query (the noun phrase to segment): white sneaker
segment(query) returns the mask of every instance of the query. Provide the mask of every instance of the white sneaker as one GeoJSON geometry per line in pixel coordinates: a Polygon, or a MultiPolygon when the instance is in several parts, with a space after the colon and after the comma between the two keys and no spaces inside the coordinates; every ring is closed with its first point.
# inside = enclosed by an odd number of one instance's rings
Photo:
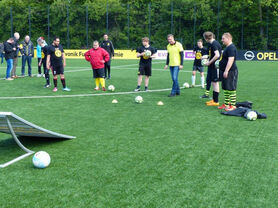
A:
{"type": "Polygon", "coordinates": [[[37,77],[42,77],[42,74],[37,74],[37,77]]]}

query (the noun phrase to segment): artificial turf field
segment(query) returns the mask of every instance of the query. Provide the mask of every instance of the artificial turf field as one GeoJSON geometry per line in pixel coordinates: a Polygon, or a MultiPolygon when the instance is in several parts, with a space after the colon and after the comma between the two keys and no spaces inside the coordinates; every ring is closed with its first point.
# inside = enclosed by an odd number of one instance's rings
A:
{"type": "MultiPolygon", "coordinates": [[[[20,78],[13,81],[0,80],[0,111],[10,111],[29,121],[48,129],[77,137],[76,139],[64,141],[55,141],[40,139],[21,140],[26,147],[35,151],[44,150],[50,154],[52,161],[49,167],[43,170],[34,168],[30,157],[8,167],[0,170],[0,207],[20,208],[25,207],[74,207],[113,207],[117,208],[128,207],[240,207],[278,207],[278,140],[277,73],[277,62],[238,62],[239,70],[238,101],[252,101],[255,109],[268,115],[267,120],[248,121],[243,118],[222,116],[217,108],[204,106],[205,101],[198,97],[203,94],[202,88],[182,89],[180,97],[168,98],[170,91],[142,92],[134,94],[115,94],[119,92],[131,92],[136,88],[138,60],[113,60],[112,65],[112,78],[106,85],[113,84],[116,88],[114,95],[87,96],[91,94],[104,94],[93,90],[94,84],[89,64],[83,60],[67,60],[66,77],[67,85],[73,90],[69,92],[61,92],[61,82],[57,82],[59,90],[56,94],[50,89],[43,88],[45,78],[20,78]],[[136,104],[133,99],[140,94],[144,99],[143,104],[136,104]],[[80,95],[76,97],[43,97],[27,98],[34,96],[57,96],[80,95]],[[24,99],[2,99],[5,97],[28,97],[24,99]],[[164,102],[165,106],[156,106],[159,100],[164,102]],[[111,104],[112,99],[118,99],[118,104],[111,104]]],[[[163,70],[164,61],[154,61],[153,67],[154,71],[150,81],[150,89],[166,89],[172,87],[169,70],[163,70]]],[[[3,163],[23,153],[8,134],[0,134],[0,163],[3,163]]],[[[187,60],[179,78],[180,84],[186,81],[190,83],[192,62],[187,60]]],[[[4,64],[0,69],[0,77],[4,76],[4,64]]],[[[33,60],[33,72],[38,71],[33,60]]],[[[196,80],[199,84],[199,74],[196,80]]],[[[222,93],[219,100],[223,100],[222,93]]]]}

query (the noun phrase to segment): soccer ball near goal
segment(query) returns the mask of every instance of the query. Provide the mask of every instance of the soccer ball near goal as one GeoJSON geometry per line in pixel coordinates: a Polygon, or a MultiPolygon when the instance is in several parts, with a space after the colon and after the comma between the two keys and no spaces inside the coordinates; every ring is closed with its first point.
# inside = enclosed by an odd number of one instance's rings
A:
{"type": "Polygon", "coordinates": [[[257,113],[254,111],[249,111],[246,116],[247,120],[254,121],[257,119],[257,113]]]}
{"type": "Polygon", "coordinates": [[[50,157],[48,153],[44,151],[40,151],[36,153],[35,153],[32,160],[33,164],[36,168],[44,168],[48,167],[51,161],[50,157]]]}
{"type": "Polygon", "coordinates": [[[185,82],[183,85],[184,88],[189,88],[190,87],[189,83],[185,82]]]}
{"type": "Polygon", "coordinates": [[[143,98],[140,96],[138,96],[135,98],[135,102],[139,104],[143,102],[143,98]]]}
{"type": "Polygon", "coordinates": [[[113,92],[114,90],[115,92],[115,87],[113,85],[109,85],[108,88],[108,90],[113,92]]]}

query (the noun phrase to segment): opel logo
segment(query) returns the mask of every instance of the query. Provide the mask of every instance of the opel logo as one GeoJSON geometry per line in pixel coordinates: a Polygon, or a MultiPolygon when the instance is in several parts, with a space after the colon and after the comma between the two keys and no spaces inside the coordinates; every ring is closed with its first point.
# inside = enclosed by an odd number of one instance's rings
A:
{"type": "Polygon", "coordinates": [[[245,59],[249,61],[253,60],[255,58],[255,54],[251,51],[247,51],[244,55],[245,59]]]}

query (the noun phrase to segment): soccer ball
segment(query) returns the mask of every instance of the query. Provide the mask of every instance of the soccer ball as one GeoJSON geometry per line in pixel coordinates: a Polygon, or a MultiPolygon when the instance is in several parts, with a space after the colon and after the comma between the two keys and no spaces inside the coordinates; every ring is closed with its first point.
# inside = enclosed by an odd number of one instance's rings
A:
{"type": "Polygon", "coordinates": [[[156,104],[160,106],[164,105],[165,104],[161,101],[160,101],[156,104]]]}
{"type": "Polygon", "coordinates": [[[137,96],[135,99],[135,102],[140,104],[141,103],[143,102],[143,98],[141,96],[137,96]]]}
{"type": "Polygon", "coordinates": [[[115,92],[115,87],[113,85],[109,85],[108,88],[108,90],[113,92],[114,90],[115,92]]]}
{"type": "Polygon", "coordinates": [[[151,55],[151,51],[147,50],[146,50],[143,57],[144,59],[148,59],[151,55]]]}
{"type": "Polygon", "coordinates": [[[207,59],[202,59],[201,64],[203,65],[201,66],[206,66],[206,64],[210,61],[207,59]]]}
{"type": "Polygon", "coordinates": [[[190,87],[189,83],[185,82],[183,85],[184,88],[189,88],[190,87]]]}
{"type": "Polygon", "coordinates": [[[218,68],[219,68],[219,60],[216,60],[215,63],[215,67],[218,68]]]}
{"type": "Polygon", "coordinates": [[[32,160],[33,164],[36,168],[44,168],[48,167],[51,161],[50,157],[48,153],[44,151],[40,151],[36,153],[35,153],[32,160]]]}
{"type": "Polygon", "coordinates": [[[257,119],[257,113],[254,111],[249,111],[246,116],[247,120],[254,121],[257,119]]]}
{"type": "Polygon", "coordinates": [[[113,99],[112,102],[113,104],[117,104],[119,102],[115,99],[113,99]]]}

